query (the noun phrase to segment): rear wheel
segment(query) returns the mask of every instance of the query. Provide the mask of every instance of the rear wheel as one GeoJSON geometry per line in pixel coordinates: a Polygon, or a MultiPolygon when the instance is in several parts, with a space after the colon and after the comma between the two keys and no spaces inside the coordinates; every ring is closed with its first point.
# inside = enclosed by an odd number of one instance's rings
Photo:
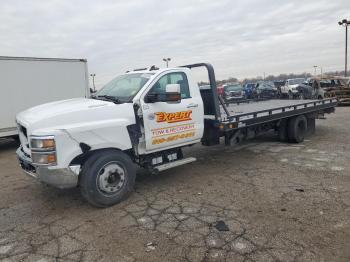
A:
{"type": "Polygon", "coordinates": [[[299,116],[291,118],[288,123],[288,135],[289,141],[295,143],[299,143],[303,142],[305,136],[307,131],[307,120],[305,116],[303,115],[299,115],[299,116]]]}
{"type": "Polygon", "coordinates": [[[88,159],[83,166],[80,181],[81,192],[84,198],[91,204],[97,207],[107,207],[120,202],[132,191],[135,181],[136,171],[134,165],[129,156],[122,152],[111,150],[97,152],[88,159]]]}

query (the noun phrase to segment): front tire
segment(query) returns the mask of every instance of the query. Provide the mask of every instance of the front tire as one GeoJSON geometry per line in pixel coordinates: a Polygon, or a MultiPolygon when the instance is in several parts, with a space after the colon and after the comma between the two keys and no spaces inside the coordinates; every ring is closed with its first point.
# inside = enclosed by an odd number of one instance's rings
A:
{"type": "Polygon", "coordinates": [[[135,167],[129,156],[121,151],[111,150],[105,150],[94,153],[84,164],[81,173],[80,182],[81,192],[83,197],[92,205],[98,207],[106,207],[111,206],[120,202],[128,196],[128,195],[133,189],[135,183],[136,171],[135,167]]]}

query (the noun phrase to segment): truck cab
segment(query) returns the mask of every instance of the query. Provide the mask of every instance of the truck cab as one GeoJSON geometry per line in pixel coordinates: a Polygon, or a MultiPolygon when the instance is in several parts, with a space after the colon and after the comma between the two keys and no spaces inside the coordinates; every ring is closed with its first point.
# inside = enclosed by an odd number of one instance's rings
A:
{"type": "MultiPolygon", "coordinates": [[[[204,114],[203,103],[197,83],[192,79],[189,68],[173,68],[161,69],[153,68],[131,71],[116,77],[89,99],[73,99],[50,103],[31,108],[18,114],[17,121],[21,145],[17,152],[22,168],[29,174],[48,184],[61,188],[75,187],[80,184],[84,191],[83,195],[89,195],[89,182],[79,177],[81,173],[89,173],[93,168],[96,174],[102,174],[98,180],[99,187],[93,190],[93,194],[101,195],[99,200],[90,200],[95,205],[108,205],[113,202],[119,201],[121,197],[110,197],[122,187],[126,187],[125,192],[132,188],[134,177],[129,178],[129,183],[123,184],[127,179],[126,173],[134,174],[133,161],[144,167],[162,166],[165,170],[173,160],[181,160],[182,154],[179,148],[201,142],[204,130],[204,114]],[[100,164],[94,164],[98,159],[100,164]]],[[[88,200],[96,197],[87,196],[88,200]]],[[[186,159],[187,163],[194,159],[186,159]]]]}

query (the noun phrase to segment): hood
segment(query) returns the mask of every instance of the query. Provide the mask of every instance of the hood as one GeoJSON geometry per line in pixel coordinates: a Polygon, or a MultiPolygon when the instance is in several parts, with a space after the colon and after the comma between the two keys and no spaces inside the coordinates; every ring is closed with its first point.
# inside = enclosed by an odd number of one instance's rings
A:
{"type": "Polygon", "coordinates": [[[45,104],[30,108],[18,114],[16,118],[18,123],[28,128],[28,132],[38,129],[46,128],[50,128],[81,123],[116,119],[121,118],[129,118],[134,119],[133,107],[132,103],[116,104],[112,102],[93,99],[79,98],[64,100],[45,104]]]}

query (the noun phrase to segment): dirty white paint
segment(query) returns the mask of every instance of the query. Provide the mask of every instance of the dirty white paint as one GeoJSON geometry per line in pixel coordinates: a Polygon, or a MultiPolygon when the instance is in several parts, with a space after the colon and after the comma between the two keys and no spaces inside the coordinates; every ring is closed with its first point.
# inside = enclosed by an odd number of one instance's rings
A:
{"type": "Polygon", "coordinates": [[[280,160],[280,161],[285,163],[289,161],[288,159],[284,158],[280,160]]]}

